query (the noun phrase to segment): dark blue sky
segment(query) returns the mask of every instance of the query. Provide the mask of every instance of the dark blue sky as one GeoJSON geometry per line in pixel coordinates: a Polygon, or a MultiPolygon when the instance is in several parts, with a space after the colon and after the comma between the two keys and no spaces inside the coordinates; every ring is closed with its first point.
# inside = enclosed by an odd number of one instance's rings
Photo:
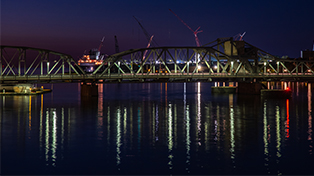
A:
{"type": "Polygon", "coordinates": [[[114,35],[118,37],[120,51],[135,48],[145,48],[148,42],[143,32],[133,16],[137,17],[148,32],[154,35],[155,41],[161,46],[196,46],[193,33],[178,20],[168,9],[171,9],[193,29],[201,26],[202,33],[197,34],[202,45],[222,37],[231,37],[246,30],[245,41],[271,54],[280,56],[287,55],[291,57],[299,57],[301,50],[312,48],[314,37],[314,0],[265,0],[261,1],[251,0],[196,0],[192,1],[182,0],[111,0],[55,0],[51,1],[35,0],[1,0],[1,45],[27,46],[48,49],[70,54],[75,58],[79,58],[85,50],[98,47],[102,36],[106,36],[102,52],[109,54],[114,54],[114,35]]]}

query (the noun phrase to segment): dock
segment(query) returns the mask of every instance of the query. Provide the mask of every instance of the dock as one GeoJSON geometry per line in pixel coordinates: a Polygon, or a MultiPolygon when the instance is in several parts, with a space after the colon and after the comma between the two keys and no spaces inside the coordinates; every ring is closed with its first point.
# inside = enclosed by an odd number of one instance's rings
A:
{"type": "Polygon", "coordinates": [[[42,89],[40,90],[32,91],[28,93],[24,93],[10,92],[0,92],[0,96],[4,96],[15,95],[37,95],[51,92],[53,90],[49,89],[42,89]]]}
{"type": "Polygon", "coordinates": [[[36,95],[50,92],[53,90],[49,89],[44,89],[44,87],[43,86],[39,88],[40,87],[35,87],[31,84],[0,84],[0,95],[4,96],[9,95],[36,95]]]}
{"type": "Polygon", "coordinates": [[[265,97],[274,98],[291,98],[292,94],[292,91],[289,89],[262,89],[261,92],[261,96],[265,97]]]}

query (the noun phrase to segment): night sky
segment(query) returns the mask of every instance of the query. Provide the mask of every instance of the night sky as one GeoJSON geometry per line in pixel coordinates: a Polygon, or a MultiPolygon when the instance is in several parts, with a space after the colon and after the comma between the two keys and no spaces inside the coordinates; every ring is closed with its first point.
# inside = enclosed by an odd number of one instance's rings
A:
{"type": "Polygon", "coordinates": [[[182,0],[57,0],[0,0],[1,18],[1,45],[25,46],[48,49],[72,55],[76,59],[82,56],[85,50],[98,47],[103,36],[105,36],[104,46],[101,51],[110,55],[115,53],[114,44],[114,36],[117,35],[120,51],[137,48],[145,48],[148,42],[141,28],[133,17],[137,18],[148,32],[152,35],[159,46],[196,46],[193,33],[172,14],[169,9],[173,11],[194,30],[199,27],[204,32],[197,34],[202,45],[223,37],[232,37],[239,33],[247,32],[243,39],[247,42],[273,55],[280,56],[299,57],[302,49],[312,49],[314,37],[314,0],[265,0],[261,1],[251,0],[196,0],[192,1],[182,0]]]}

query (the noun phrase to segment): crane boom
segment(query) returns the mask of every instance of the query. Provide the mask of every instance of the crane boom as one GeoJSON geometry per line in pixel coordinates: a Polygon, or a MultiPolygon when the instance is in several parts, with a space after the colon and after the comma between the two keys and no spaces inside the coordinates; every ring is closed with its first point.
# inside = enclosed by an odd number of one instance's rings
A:
{"type": "Polygon", "coordinates": [[[170,9],[168,10],[171,11],[183,24],[194,33],[194,32],[182,19],[170,9]]]}
{"type": "Polygon", "coordinates": [[[200,28],[199,26],[194,32],[181,18],[170,9],[168,10],[170,11],[184,24],[187,28],[193,32],[197,46],[199,47],[200,46],[200,42],[197,35],[198,33],[203,32],[202,30],[198,31],[200,28]]]}
{"type": "Polygon", "coordinates": [[[103,47],[103,42],[105,38],[104,36],[101,41],[101,43],[98,49],[99,53],[100,52],[102,45],[103,47]]]}
{"type": "Polygon", "coordinates": [[[137,21],[144,33],[147,39],[147,40],[151,42],[157,46],[158,46],[157,42],[154,40],[150,41],[150,37],[151,39],[150,35],[151,36],[146,30],[135,16],[133,16],[136,21],[137,21]]]}
{"type": "Polygon", "coordinates": [[[244,36],[246,33],[245,31],[241,36],[240,34],[240,41],[242,41],[244,36]]]}
{"type": "MultiPolygon", "coordinates": [[[[146,48],[149,48],[151,44],[152,40],[154,36],[153,34],[150,38],[149,42],[146,48]]],[[[145,50],[145,51],[143,55],[143,59],[142,60],[144,61],[148,50],[145,50]]]]}
{"type": "Polygon", "coordinates": [[[237,40],[242,41],[244,36],[246,33],[245,31],[243,34],[240,33],[234,36],[234,40],[237,41],[237,40]]]}

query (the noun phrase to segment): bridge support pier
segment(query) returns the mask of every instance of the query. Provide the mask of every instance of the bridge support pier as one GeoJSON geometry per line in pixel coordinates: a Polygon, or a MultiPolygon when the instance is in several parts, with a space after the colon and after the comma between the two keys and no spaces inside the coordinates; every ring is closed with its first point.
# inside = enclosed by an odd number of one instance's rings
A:
{"type": "Polygon", "coordinates": [[[84,83],[82,84],[81,85],[81,97],[97,97],[98,95],[98,85],[94,83],[84,83]]]}
{"type": "Polygon", "coordinates": [[[253,83],[243,82],[238,82],[238,93],[241,94],[261,94],[262,83],[261,85],[261,83],[251,82],[253,83]]]}

